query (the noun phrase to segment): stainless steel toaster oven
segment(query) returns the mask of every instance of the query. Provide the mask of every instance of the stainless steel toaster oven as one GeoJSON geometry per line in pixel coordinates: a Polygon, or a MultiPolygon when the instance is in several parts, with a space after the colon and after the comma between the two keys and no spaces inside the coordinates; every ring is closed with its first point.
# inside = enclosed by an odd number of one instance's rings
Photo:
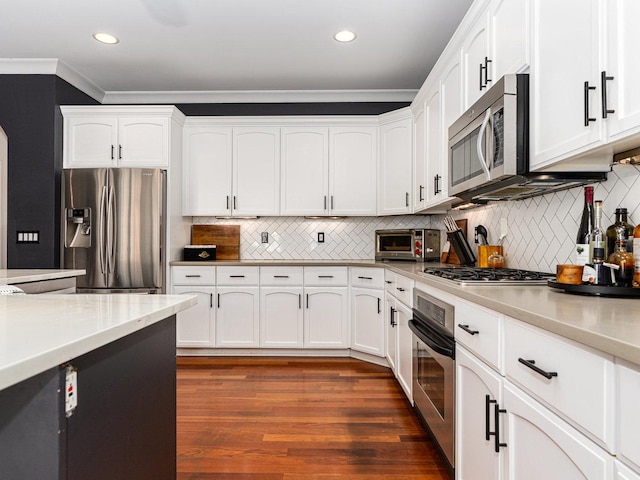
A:
{"type": "Polygon", "coordinates": [[[377,230],[375,233],[375,260],[381,260],[435,261],[440,261],[440,231],[433,229],[391,229],[389,230],[377,230]]]}

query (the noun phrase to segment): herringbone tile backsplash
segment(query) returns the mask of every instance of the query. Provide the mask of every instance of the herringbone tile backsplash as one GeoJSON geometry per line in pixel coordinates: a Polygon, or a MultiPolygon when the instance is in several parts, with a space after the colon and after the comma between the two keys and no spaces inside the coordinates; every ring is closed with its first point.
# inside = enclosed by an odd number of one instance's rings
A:
{"type": "MultiPolygon", "coordinates": [[[[376,229],[399,228],[443,228],[442,216],[417,216],[354,217],[337,220],[323,219],[307,219],[300,217],[262,217],[252,220],[217,219],[213,217],[194,217],[193,222],[199,224],[241,224],[241,258],[262,260],[317,259],[340,259],[357,260],[374,258],[374,233],[376,229]],[[269,243],[261,244],[261,232],[269,232],[269,243]],[[317,243],[317,232],[325,232],[325,243],[317,243]]],[[[509,232],[504,241],[504,250],[507,255],[507,267],[554,272],[557,263],[570,263],[583,204],[583,190],[578,188],[521,201],[497,202],[475,209],[453,213],[454,218],[467,218],[469,242],[473,244],[474,227],[481,223],[489,230],[489,243],[497,243],[501,218],[507,218],[509,232]]],[[[631,224],[640,223],[640,166],[617,165],[606,182],[596,185],[595,198],[604,202],[604,228],[613,222],[615,209],[620,206],[627,207],[631,224]]]]}

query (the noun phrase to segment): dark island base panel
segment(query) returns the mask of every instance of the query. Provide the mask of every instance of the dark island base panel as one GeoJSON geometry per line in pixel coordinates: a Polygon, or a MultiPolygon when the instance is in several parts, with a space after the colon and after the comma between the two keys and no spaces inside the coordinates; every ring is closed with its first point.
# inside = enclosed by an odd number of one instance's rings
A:
{"type": "Polygon", "coordinates": [[[151,480],[174,480],[176,476],[175,315],[167,319],[75,359],[70,362],[78,371],[78,407],[70,418],[65,418],[62,392],[64,385],[64,369],[54,368],[0,392],[0,478],[4,480],[38,479],[81,480],[118,480],[122,479],[151,480]]]}

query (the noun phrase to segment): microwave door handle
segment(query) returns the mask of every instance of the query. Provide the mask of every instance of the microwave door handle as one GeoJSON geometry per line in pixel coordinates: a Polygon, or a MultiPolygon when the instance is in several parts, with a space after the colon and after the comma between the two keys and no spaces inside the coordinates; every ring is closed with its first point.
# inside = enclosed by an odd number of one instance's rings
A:
{"type": "Polygon", "coordinates": [[[484,119],[480,128],[477,143],[477,148],[478,158],[481,166],[487,178],[487,180],[491,180],[491,175],[485,157],[482,139],[487,129],[487,127],[491,118],[491,111],[490,109],[486,111],[484,119]]]}

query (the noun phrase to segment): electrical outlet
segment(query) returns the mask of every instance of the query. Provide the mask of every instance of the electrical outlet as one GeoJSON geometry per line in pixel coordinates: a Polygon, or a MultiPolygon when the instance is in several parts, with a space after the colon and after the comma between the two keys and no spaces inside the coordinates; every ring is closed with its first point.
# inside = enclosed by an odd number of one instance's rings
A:
{"type": "Polygon", "coordinates": [[[71,366],[67,366],[66,370],[65,381],[65,411],[66,417],[70,417],[72,415],[78,404],[77,387],[77,369],[71,366]]]}
{"type": "Polygon", "coordinates": [[[264,243],[268,243],[269,241],[268,236],[268,232],[262,232],[261,235],[261,242],[264,243]]]}
{"type": "Polygon", "coordinates": [[[18,231],[17,236],[16,243],[21,244],[35,244],[39,243],[39,231],[18,231]]]}
{"type": "Polygon", "coordinates": [[[324,232],[318,232],[317,237],[318,244],[319,243],[324,243],[325,239],[325,237],[324,232]]]}

